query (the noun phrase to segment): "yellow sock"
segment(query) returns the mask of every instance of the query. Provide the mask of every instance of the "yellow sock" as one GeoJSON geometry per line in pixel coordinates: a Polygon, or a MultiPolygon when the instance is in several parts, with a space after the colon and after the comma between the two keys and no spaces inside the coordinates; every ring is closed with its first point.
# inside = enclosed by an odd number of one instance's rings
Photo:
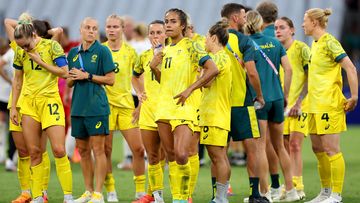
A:
{"type": "Polygon", "coordinates": [[[166,162],[166,160],[164,159],[159,161],[161,162],[160,163],[163,174],[164,173],[166,162]]]}
{"type": "Polygon", "coordinates": [[[72,172],[71,168],[70,163],[66,155],[64,157],[60,158],[55,158],[56,169],[58,178],[63,191],[64,195],[71,194],[72,194],[72,172]]]}
{"type": "Polygon", "coordinates": [[[19,157],[18,162],[18,166],[17,170],[18,178],[20,183],[20,187],[22,191],[30,190],[30,180],[31,176],[30,167],[30,157],[28,156],[26,157],[19,157]]]}
{"type": "Polygon", "coordinates": [[[43,191],[47,191],[48,189],[49,182],[50,176],[51,165],[49,156],[46,150],[42,155],[43,169],[44,170],[43,173],[43,177],[42,182],[43,180],[43,185],[42,189],[43,191]]]}
{"type": "Polygon", "coordinates": [[[104,185],[106,189],[107,192],[114,192],[115,190],[115,181],[112,173],[107,173],[109,174],[106,174],[104,185]]]}
{"type": "Polygon", "coordinates": [[[196,155],[189,157],[189,161],[191,169],[190,178],[190,185],[189,190],[190,198],[194,192],[197,181],[200,166],[199,157],[197,153],[196,155]]]}
{"type": "Polygon", "coordinates": [[[161,164],[159,163],[155,165],[149,165],[148,169],[149,173],[148,172],[149,180],[150,184],[153,191],[162,190],[163,190],[164,187],[163,182],[163,174],[161,166],[161,164]]]}
{"type": "Polygon", "coordinates": [[[321,186],[323,188],[331,188],[331,170],[329,158],[325,152],[320,152],[322,153],[315,153],[316,156],[318,160],[318,171],[320,176],[321,186]]]}
{"type": "Polygon", "coordinates": [[[330,157],[329,157],[331,168],[331,176],[332,188],[332,192],[340,194],[342,193],[343,186],[345,173],[345,162],[342,153],[339,153],[330,157]]]}
{"type": "Polygon", "coordinates": [[[145,175],[141,175],[139,176],[134,176],[134,181],[135,185],[136,193],[145,192],[145,187],[146,177],[145,175]]]}
{"type": "Polygon", "coordinates": [[[293,182],[294,186],[296,189],[297,190],[304,190],[303,179],[303,177],[301,176],[293,176],[293,182]]]}
{"type": "Polygon", "coordinates": [[[147,185],[148,186],[147,189],[147,195],[151,196],[152,195],[152,191],[151,186],[149,181],[147,185]]]}
{"type": "Polygon", "coordinates": [[[189,196],[190,177],[191,171],[190,163],[189,162],[185,163],[187,164],[181,165],[178,164],[177,180],[178,184],[180,188],[180,193],[176,198],[174,195],[173,199],[178,200],[188,200],[189,196]]]}
{"type": "Polygon", "coordinates": [[[177,178],[176,180],[177,170],[177,163],[174,161],[170,162],[169,163],[169,173],[170,187],[173,198],[174,200],[174,197],[179,195],[180,193],[180,187],[178,183],[177,185],[177,178]]]}
{"type": "Polygon", "coordinates": [[[42,196],[42,191],[43,183],[42,178],[43,180],[43,176],[44,168],[43,170],[44,164],[42,161],[40,164],[31,167],[31,190],[33,199],[38,197],[42,196]]]}

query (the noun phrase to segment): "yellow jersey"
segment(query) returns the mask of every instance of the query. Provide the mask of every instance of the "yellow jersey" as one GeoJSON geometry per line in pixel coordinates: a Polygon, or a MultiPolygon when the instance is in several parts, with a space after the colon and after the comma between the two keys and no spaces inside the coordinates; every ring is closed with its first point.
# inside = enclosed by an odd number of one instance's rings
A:
{"type": "Polygon", "coordinates": [[[206,40],[205,36],[201,35],[197,33],[194,33],[192,39],[194,41],[201,44],[203,46],[205,46],[205,42],[206,40]]]}
{"type": "Polygon", "coordinates": [[[347,56],[341,45],[335,37],[328,33],[326,33],[317,41],[313,41],[311,48],[311,57],[308,76],[308,91],[309,113],[320,113],[334,111],[343,111],[344,103],[346,100],[342,92],[342,82],[341,67],[339,63],[343,58],[347,56]]]}
{"type": "Polygon", "coordinates": [[[135,65],[137,59],[137,55],[135,50],[130,45],[125,42],[122,43],[120,50],[111,50],[107,42],[103,43],[103,45],[109,48],[112,55],[115,67],[115,82],[113,86],[105,86],[106,93],[110,104],[118,107],[125,108],[129,108],[134,109],[134,103],[133,98],[131,92],[131,81],[133,69],[135,65]]]}
{"type": "MultiPolygon", "coordinates": [[[[295,104],[303,89],[304,84],[306,80],[306,73],[308,69],[308,65],[310,60],[310,48],[304,43],[300,41],[296,40],[293,41],[293,42],[286,52],[290,63],[292,68],[292,80],[290,88],[288,100],[288,104],[289,108],[293,107],[295,104]]],[[[305,98],[302,103],[302,109],[306,111],[307,106],[306,103],[307,103],[305,98]]]]}
{"type": "Polygon", "coordinates": [[[150,64],[154,56],[153,49],[149,49],[145,51],[138,57],[138,58],[137,62],[134,68],[133,75],[138,76],[139,76],[144,73],[144,89],[146,93],[147,99],[142,103],[147,103],[155,105],[159,94],[160,84],[156,81],[154,73],[151,71],[150,64]]]}
{"type": "MultiPolygon", "coordinates": [[[[28,96],[35,97],[39,96],[52,97],[59,95],[58,84],[58,77],[36,63],[31,59],[27,52],[22,49],[18,47],[15,53],[13,66],[17,69],[24,71],[24,76],[23,87],[21,93],[24,97],[28,96]]],[[[58,42],[48,39],[41,38],[33,50],[39,54],[41,58],[45,63],[50,64],[56,66],[64,66],[64,64],[58,65],[56,64],[56,60],[62,58],[66,59],[64,52],[61,46],[58,42]]]]}
{"type": "Polygon", "coordinates": [[[185,37],[176,44],[166,46],[163,51],[164,55],[161,67],[160,93],[159,97],[157,110],[155,114],[156,120],[171,120],[176,119],[196,121],[196,113],[199,102],[199,97],[195,94],[191,94],[183,106],[176,104],[178,100],[173,98],[175,96],[179,94],[189,87],[193,83],[196,81],[196,77],[198,74],[198,66],[202,66],[210,57],[200,44],[185,37]]]}
{"type": "Polygon", "coordinates": [[[214,55],[209,54],[214,61],[219,71],[219,73],[213,81],[209,87],[203,88],[203,92],[200,106],[199,110],[200,118],[199,126],[213,126],[221,128],[230,131],[231,105],[231,92],[232,78],[231,67],[232,63],[228,55],[225,50],[221,50],[214,55]]]}
{"type": "Polygon", "coordinates": [[[245,69],[240,63],[239,60],[243,62],[254,61],[254,57],[255,49],[251,39],[247,36],[235,30],[231,29],[229,31],[229,38],[226,51],[230,57],[231,63],[232,63],[231,67],[232,75],[232,90],[231,103],[232,107],[239,107],[253,105],[253,101],[254,93],[251,92],[250,85],[248,81],[245,69]]]}

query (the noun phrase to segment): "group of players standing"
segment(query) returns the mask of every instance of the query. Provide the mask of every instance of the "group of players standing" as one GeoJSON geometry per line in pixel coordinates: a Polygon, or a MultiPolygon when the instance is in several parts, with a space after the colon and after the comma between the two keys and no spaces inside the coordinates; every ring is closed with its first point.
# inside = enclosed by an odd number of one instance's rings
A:
{"type": "Polygon", "coordinates": [[[198,142],[205,145],[212,163],[213,196],[211,202],[226,203],[230,176],[230,166],[227,157],[227,144],[229,140],[243,141],[247,155],[247,164],[251,193],[244,201],[253,202],[292,202],[305,198],[302,176],[301,146],[305,135],[310,134],[314,153],[317,157],[321,186],[320,194],[309,202],[341,202],[341,195],[344,178],[345,164],[339,147],[340,133],[346,129],[345,112],[353,110],[357,103],[358,95],[356,69],[337,40],[325,30],[331,10],[317,8],[306,11],[303,26],[305,34],[314,38],[311,50],[306,44],[293,39],[294,29],[292,21],[285,17],[277,19],[277,8],[272,2],[264,2],[254,10],[246,11],[245,6],[235,3],[225,4],[221,11],[222,20],[212,26],[205,39],[187,32],[188,15],[180,9],[171,9],[166,12],[164,21],[156,20],[149,24],[149,38],[153,47],[137,57],[136,52],[122,38],[123,19],[116,15],[110,15],[106,20],[106,33],[108,40],[103,45],[98,42],[98,22],[92,18],[85,18],[80,25],[81,45],[72,49],[66,57],[57,41],[42,38],[31,19],[22,18],[14,24],[6,20],[5,25],[15,53],[14,64],[16,68],[12,91],[12,102],[9,102],[11,124],[10,129],[14,134],[16,146],[24,151],[19,154],[19,179],[23,194],[12,203],[31,202],[47,202],[44,179],[48,181],[49,162],[44,143],[49,138],[55,158],[57,172],[64,194],[64,202],[104,202],[101,189],[105,186],[109,203],[118,201],[114,178],[111,171],[112,131],[121,130],[134,155],[134,180],[136,188],[135,202],[163,202],[163,173],[166,157],[169,167],[170,187],[174,203],[191,202],[199,171],[198,142]],[[72,132],[81,156],[81,164],[86,190],[76,201],[72,196],[72,175],[70,165],[65,153],[64,111],[58,91],[57,77],[67,78],[67,86],[74,87],[71,114],[72,132]],[[341,67],[346,71],[351,91],[351,98],[346,100],[342,93],[341,67]],[[145,191],[145,174],[144,147],[148,157],[148,187],[145,191]],[[136,109],[131,94],[131,83],[135,89],[141,102],[136,109]],[[279,162],[284,176],[284,190],[279,183],[278,166],[279,162]],[[270,171],[272,183],[269,189],[268,176],[270,171]],[[277,38],[266,36],[267,32],[277,38]]]}

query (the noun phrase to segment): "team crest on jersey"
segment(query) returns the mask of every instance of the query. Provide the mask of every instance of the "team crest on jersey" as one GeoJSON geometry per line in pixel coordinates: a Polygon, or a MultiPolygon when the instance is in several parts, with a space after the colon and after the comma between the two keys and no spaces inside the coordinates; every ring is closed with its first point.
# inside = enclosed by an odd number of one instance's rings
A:
{"type": "Polygon", "coordinates": [[[343,49],[342,48],[341,44],[338,41],[334,40],[329,40],[327,43],[328,47],[330,50],[332,52],[338,54],[336,53],[341,53],[343,49]]]}
{"type": "Polygon", "coordinates": [[[75,55],[73,59],[71,60],[74,62],[78,59],[78,55],[75,55]]]}
{"type": "Polygon", "coordinates": [[[177,55],[180,55],[182,51],[183,50],[178,50],[177,53],[177,55]]]}
{"type": "Polygon", "coordinates": [[[91,63],[96,63],[97,55],[95,54],[93,55],[92,55],[91,59],[91,63]]]}

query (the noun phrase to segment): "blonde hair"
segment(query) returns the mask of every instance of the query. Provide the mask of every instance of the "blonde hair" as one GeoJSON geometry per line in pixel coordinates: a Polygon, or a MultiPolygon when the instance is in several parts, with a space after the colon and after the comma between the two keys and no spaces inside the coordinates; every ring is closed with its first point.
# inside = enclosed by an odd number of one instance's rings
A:
{"type": "Polygon", "coordinates": [[[120,21],[120,26],[123,27],[124,27],[124,19],[120,16],[116,14],[110,14],[112,15],[108,16],[106,20],[112,19],[116,19],[120,21]]]}
{"type": "Polygon", "coordinates": [[[263,20],[260,14],[256,11],[252,10],[252,11],[247,12],[246,17],[246,22],[244,28],[245,33],[250,34],[254,34],[261,31],[261,28],[263,24],[263,20]]]}
{"type": "Polygon", "coordinates": [[[14,38],[16,39],[20,39],[24,37],[27,38],[33,37],[36,32],[34,27],[32,23],[33,18],[29,13],[25,12],[19,16],[19,19],[18,24],[15,28],[14,33],[14,38]]]}
{"type": "Polygon", "coordinates": [[[35,19],[31,16],[31,14],[27,12],[23,12],[19,17],[18,20],[18,24],[28,24],[33,23],[31,22],[35,19]]]}
{"type": "Polygon", "coordinates": [[[320,27],[326,29],[328,24],[328,17],[332,14],[332,10],[328,8],[324,9],[318,8],[314,8],[310,9],[305,12],[310,19],[314,21],[315,20],[319,22],[320,27]]]}

